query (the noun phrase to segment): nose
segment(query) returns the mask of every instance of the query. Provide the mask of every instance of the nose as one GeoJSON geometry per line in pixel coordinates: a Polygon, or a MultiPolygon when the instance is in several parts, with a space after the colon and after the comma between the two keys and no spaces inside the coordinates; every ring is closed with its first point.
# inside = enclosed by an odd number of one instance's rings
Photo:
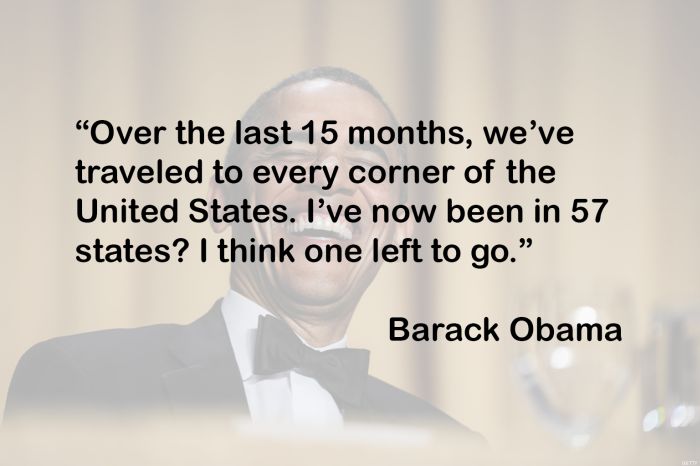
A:
{"type": "Polygon", "coordinates": [[[324,174],[323,178],[325,182],[317,182],[303,185],[307,189],[326,196],[339,195],[352,196],[357,189],[356,184],[351,182],[348,175],[347,161],[343,156],[342,149],[334,148],[326,150],[321,153],[317,164],[324,174]],[[332,176],[332,184],[330,182],[332,176]]]}

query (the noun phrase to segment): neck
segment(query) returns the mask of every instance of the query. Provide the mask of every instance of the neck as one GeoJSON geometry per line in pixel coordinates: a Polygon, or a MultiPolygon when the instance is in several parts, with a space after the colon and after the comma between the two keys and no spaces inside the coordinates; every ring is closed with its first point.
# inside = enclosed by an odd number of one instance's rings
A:
{"type": "Polygon", "coordinates": [[[231,289],[264,308],[282,320],[293,330],[296,335],[302,339],[309,345],[316,348],[327,346],[341,340],[345,335],[354,310],[354,306],[331,305],[311,306],[291,302],[279,293],[262,292],[261,287],[245,277],[232,273],[230,281],[231,289]]]}

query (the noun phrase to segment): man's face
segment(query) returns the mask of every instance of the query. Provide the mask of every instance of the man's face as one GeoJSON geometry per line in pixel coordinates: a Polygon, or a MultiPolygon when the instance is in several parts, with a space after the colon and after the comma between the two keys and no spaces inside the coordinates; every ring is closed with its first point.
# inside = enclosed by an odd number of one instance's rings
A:
{"type": "MultiPolygon", "coordinates": [[[[264,106],[263,117],[254,124],[280,126],[285,119],[295,132],[312,119],[315,125],[315,145],[309,145],[306,131],[292,145],[248,146],[240,162],[247,174],[257,165],[282,167],[324,165],[330,170],[337,165],[338,173],[332,187],[323,191],[325,177],[314,183],[297,184],[290,181],[246,184],[242,194],[255,205],[284,205],[295,222],[254,224],[250,227],[257,243],[278,244],[280,237],[294,246],[295,263],[259,263],[254,280],[262,281],[257,287],[268,287],[263,293],[272,293],[279,304],[313,308],[353,308],[378,271],[380,264],[372,261],[371,247],[374,237],[382,244],[393,241],[396,234],[396,226],[371,222],[371,206],[377,204],[395,205],[400,199],[400,185],[387,183],[377,184],[368,183],[356,184],[349,181],[348,172],[352,166],[361,165],[367,168],[374,165],[387,166],[401,162],[396,146],[376,146],[348,145],[348,127],[356,125],[378,127],[392,125],[391,117],[381,103],[369,93],[352,85],[321,79],[293,84],[274,94],[264,106]],[[304,258],[304,249],[313,243],[324,248],[329,245],[338,245],[344,248],[354,243],[362,247],[362,259],[358,262],[338,261],[311,263],[304,258]],[[334,224],[330,221],[325,205],[334,208],[358,205],[362,211],[362,220],[356,224],[341,220],[334,224]],[[330,146],[320,142],[321,128],[323,120],[338,120],[333,127],[338,133],[338,141],[330,146]],[[308,198],[315,199],[314,224],[309,224],[306,213],[308,198]],[[324,207],[319,208],[319,198],[325,201],[324,207]]],[[[233,233],[242,240],[246,240],[240,228],[233,233]]]]}

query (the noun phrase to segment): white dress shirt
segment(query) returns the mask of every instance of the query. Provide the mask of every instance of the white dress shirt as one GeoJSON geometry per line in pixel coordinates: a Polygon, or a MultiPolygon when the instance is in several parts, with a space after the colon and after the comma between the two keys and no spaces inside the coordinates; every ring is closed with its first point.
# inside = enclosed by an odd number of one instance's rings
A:
{"type": "MultiPolygon", "coordinates": [[[[343,425],[343,416],[332,395],[314,379],[303,375],[293,370],[282,372],[268,376],[257,375],[253,373],[254,352],[259,316],[272,314],[231,289],[223,300],[221,309],[231,343],[240,372],[251,416],[254,422],[285,423],[322,427],[343,425]]],[[[319,351],[346,347],[346,337],[337,342],[322,348],[313,348],[319,351]]]]}

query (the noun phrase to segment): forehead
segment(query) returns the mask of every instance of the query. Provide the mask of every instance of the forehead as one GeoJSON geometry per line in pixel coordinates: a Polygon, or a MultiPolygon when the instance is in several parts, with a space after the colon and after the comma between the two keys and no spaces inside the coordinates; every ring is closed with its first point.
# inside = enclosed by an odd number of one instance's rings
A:
{"type": "Polygon", "coordinates": [[[380,126],[391,125],[391,118],[387,110],[379,100],[367,91],[350,84],[324,79],[314,79],[293,84],[282,89],[272,95],[266,104],[264,113],[266,117],[277,121],[286,120],[294,127],[297,123],[302,125],[311,120],[337,120],[339,125],[343,126],[358,125],[367,125],[380,126]]]}

